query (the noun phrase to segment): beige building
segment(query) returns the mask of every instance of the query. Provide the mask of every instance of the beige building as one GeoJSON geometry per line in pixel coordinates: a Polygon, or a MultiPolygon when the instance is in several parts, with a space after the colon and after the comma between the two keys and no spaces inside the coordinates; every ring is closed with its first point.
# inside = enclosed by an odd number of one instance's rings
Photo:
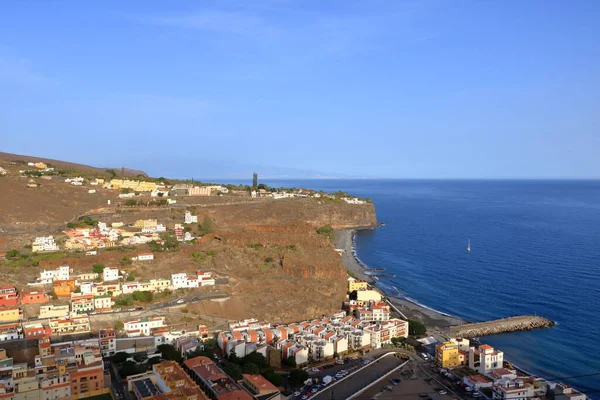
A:
{"type": "Polygon", "coordinates": [[[363,306],[367,304],[372,301],[376,302],[382,300],[382,296],[381,295],[378,291],[374,290],[361,290],[357,291],[357,297],[356,301],[359,306],[363,306]]]}

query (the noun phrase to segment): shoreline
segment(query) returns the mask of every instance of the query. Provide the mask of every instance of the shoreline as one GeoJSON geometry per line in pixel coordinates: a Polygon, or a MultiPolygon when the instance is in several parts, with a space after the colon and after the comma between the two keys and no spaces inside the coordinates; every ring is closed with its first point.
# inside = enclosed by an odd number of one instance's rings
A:
{"type": "Polygon", "coordinates": [[[400,311],[410,319],[415,319],[424,323],[433,333],[443,335],[445,334],[444,330],[450,326],[459,325],[469,322],[460,318],[449,315],[432,309],[426,306],[405,298],[390,295],[382,288],[377,285],[377,281],[372,279],[369,275],[364,272],[364,265],[355,254],[355,247],[354,238],[355,232],[361,228],[348,229],[336,230],[334,234],[333,243],[336,249],[345,250],[341,255],[343,263],[350,275],[358,279],[366,281],[373,286],[379,291],[400,311]]]}

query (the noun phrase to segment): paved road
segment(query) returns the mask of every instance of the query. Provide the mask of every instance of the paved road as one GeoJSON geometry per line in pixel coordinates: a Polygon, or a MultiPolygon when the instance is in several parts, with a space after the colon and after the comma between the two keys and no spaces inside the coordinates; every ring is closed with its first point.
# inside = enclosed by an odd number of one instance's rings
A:
{"type": "Polygon", "coordinates": [[[119,400],[129,400],[129,394],[126,387],[120,382],[116,368],[109,360],[104,359],[105,369],[110,372],[111,386],[111,390],[115,398],[119,400]]]}
{"type": "Polygon", "coordinates": [[[371,363],[367,367],[356,373],[347,377],[339,383],[326,389],[312,398],[316,400],[342,400],[346,399],[383,375],[402,364],[404,360],[392,356],[388,356],[371,363]]]}
{"type": "Polygon", "coordinates": [[[213,292],[202,294],[197,294],[194,296],[190,295],[181,297],[179,299],[175,299],[165,302],[161,303],[151,304],[145,307],[138,307],[128,308],[124,307],[118,308],[110,312],[97,314],[107,314],[120,312],[133,311],[144,311],[157,310],[161,309],[175,306],[179,305],[190,304],[207,300],[218,299],[223,299],[231,296],[226,291],[219,291],[217,292],[213,292]],[[181,300],[180,304],[177,302],[181,300]]]}

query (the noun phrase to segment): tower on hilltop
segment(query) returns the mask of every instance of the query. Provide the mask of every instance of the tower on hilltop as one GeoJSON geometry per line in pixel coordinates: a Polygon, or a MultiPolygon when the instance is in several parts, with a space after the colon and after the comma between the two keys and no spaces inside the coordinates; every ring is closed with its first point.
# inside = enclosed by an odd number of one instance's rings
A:
{"type": "Polygon", "coordinates": [[[258,183],[258,175],[255,171],[253,174],[253,185],[251,185],[255,188],[257,187],[258,183]]]}

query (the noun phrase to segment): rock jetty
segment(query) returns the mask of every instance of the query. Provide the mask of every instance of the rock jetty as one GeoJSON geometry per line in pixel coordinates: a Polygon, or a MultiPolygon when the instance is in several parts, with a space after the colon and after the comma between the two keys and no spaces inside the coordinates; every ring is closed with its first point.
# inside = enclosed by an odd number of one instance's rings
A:
{"type": "Polygon", "coordinates": [[[544,317],[527,315],[523,316],[517,316],[489,321],[485,322],[475,323],[453,326],[449,328],[450,333],[455,337],[472,338],[483,336],[487,336],[502,333],[520,331],[526,331],[553,327],[557,323],[544,317]]]}

